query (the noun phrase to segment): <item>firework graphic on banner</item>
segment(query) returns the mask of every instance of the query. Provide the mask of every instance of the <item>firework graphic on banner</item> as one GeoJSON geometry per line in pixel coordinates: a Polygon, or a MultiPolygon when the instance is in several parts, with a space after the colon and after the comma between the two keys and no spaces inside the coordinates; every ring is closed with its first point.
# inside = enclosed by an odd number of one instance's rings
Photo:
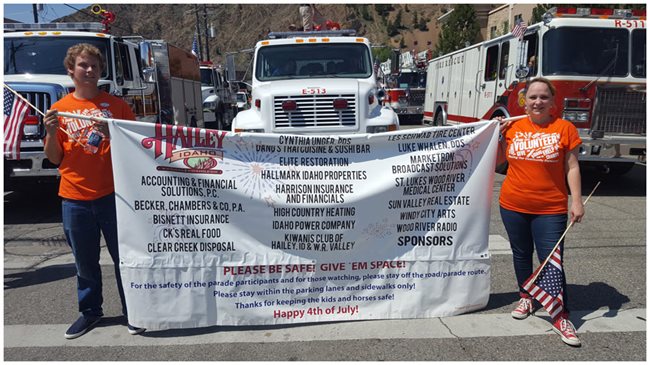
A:
{"type": "Polygon", "coordinates": [[[241,183],[241,189],[250,199],[254,198],[264,200],[268,206],[274,206],[275,202],[280,200],[281,197],[275,191],[275,185],[285,183],[280,179],[263,179],[262,175],[264,171],[285,171],[286,169],[273,162],[278,160],[279,153],[275,152],[261,151],[256,151],[255,146],[261,142],[248,142],[244,139],[239,137],[233,141],[235,146],[230,153],[230,159],[223,164],[229,166],[229,170],[235,174],[234,178],[241,183]]]}

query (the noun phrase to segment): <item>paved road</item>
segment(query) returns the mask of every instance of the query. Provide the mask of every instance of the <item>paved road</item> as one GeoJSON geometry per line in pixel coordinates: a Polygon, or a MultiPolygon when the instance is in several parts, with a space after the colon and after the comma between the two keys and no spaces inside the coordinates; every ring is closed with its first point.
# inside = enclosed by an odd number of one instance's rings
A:
{"type": "MultiPolygon", "coordinates": [[[[646,360],[646,167],[638,164],[631,172],[621,177],[602,177],[585,171],[582,191],[587,195],[598,180],[604,181],[588,204],[586,220],[568,233],[565,261],[573,312],[572,317],[584,346],[578,349],[564,345],[553,331],[543,310],[525,321],[516,321],[508,315],[517,298],[510,252],[495,202],[504,176],[496,175],[490,230],[490,250],[492,254],[491,296],[487,307],[474,313],[454,317],[410,320],[383,320],[275,326],[213,327],[197,329],[148,332],[141,336],[128,336],[119,308],[113,274],[108,266],[104,266],[105,318],[98,328],[76,340],[65,340],[62,335],[70,323],[76,319],[74,267],[62,233],[59,205],[54,186],[42,186],[28,191],[6,193],[4,197],[5,277],[4,306],[4,360],[206,360],[395,360],[540,360],[581,360],[585,361],[646,360]]],[[[103,254],[103,263],[108,264],[108,255],[103,254]]]]}

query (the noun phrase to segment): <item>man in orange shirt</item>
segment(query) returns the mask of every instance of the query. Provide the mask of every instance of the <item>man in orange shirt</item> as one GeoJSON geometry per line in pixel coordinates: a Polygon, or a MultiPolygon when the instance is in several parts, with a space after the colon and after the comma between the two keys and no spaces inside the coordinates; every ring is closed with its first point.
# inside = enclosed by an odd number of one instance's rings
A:
{"type": "MultiPolygon", "coordinates": [[[[89,116],[120,119],[135,120],[135,116],[126,102],[99,89],[97,85],[105,65],[103,55],[95,46],[88,44],[79,44],[69,48],[64,63],[76,89],[54,104],[44,117],[44,123],[47,133],[45,141],[45,154],[51,162],[58,165],[61,177],[59,195],[62,199],[62,216],[65,235],[74,255],[77,272],[77,290],[80,316],[65,333],[65,338],[72,339],[84,334],[100,321],[103,314],[102,280],[100,263],[100,231],[104,238],[113,262],[123,314],[127,315],[126,306],[119,268],[118,237],[113,178],[108,125],[104,123],[82,119],[58,117],[57,110],[89,116]]],[[[127,330],[132,334],[142,333],[144,329],[129,325],[127,330]]]]}

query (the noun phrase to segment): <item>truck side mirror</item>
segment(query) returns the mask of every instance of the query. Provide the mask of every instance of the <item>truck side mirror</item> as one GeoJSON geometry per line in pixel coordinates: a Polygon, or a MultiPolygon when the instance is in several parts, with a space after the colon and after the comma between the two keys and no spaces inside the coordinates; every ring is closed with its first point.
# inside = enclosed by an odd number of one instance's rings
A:
{"type": "Polygon", "coordinates": [[[385,96],[385,90],[382,88],[377,91],[377,99],[378,99],[380,103],[384,100],[385,96]]]}
{"type": "Polygon", "coordinates": [[[226,65],[227,81],[229,82],[233,82],[237,81],[236,77],[236,73],[235,64],[234,54],[227,54],[226,57],[226,65]]]}
{"type": "Polygon", "coordinates": [[[140,55],[140,62],[142,67],[142,71],[143,81],[146,83],[156,83],[155,66],[155,61],[152,48],[150,43],[145,41],[139,43],[140,55]]]}

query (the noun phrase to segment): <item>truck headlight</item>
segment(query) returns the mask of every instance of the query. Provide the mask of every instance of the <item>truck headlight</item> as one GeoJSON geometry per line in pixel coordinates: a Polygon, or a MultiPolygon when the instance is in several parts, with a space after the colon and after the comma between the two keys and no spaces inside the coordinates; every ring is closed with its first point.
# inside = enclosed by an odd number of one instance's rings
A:
{"type": "Polygon", "coordinates": [[[564,112],[563,113],[563,119],[573,122],[576,122],[576,112],[571,111],[571,112],[566,111],[564,112]]]}
{"type": "Polygon", "coordinates": [[[368,133],[378,133],[387,132],[391,130],[389,127],[391,126],[381,125],[383,126],[367,126],[366,131],[368,133]]]}

